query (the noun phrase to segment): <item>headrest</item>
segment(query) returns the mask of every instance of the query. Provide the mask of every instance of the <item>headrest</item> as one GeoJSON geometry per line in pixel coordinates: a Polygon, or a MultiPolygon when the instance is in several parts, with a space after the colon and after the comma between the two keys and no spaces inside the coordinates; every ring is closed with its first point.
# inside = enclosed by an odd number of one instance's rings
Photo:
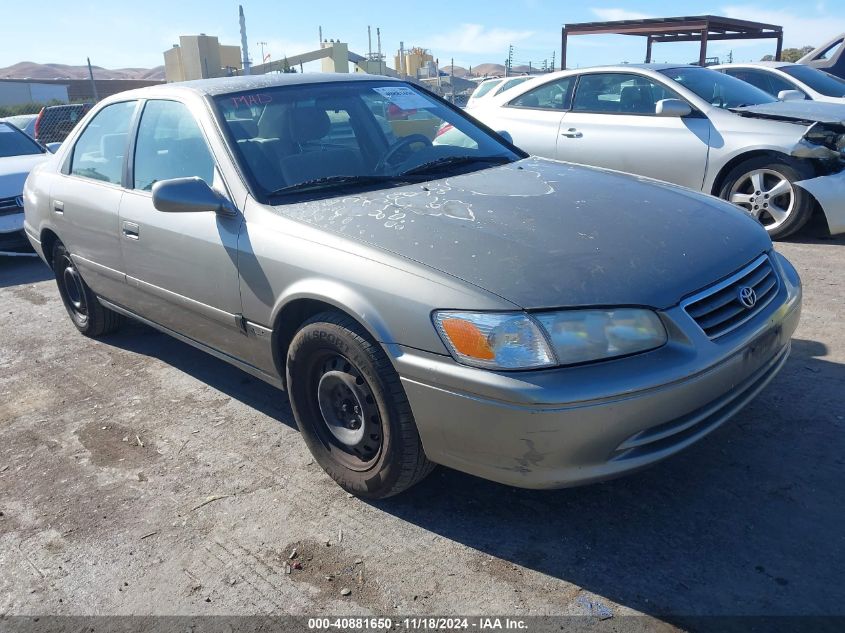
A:
{"type": "Polygon", "coordinates": [[[300,143],[317,140],[322,138],[327,135],[330,130],[331,124],[329,117],[325,110],[320,109],[313,107],[302,107],[289,110],[288,115],[288,131],[290,140],[300,143]]]}

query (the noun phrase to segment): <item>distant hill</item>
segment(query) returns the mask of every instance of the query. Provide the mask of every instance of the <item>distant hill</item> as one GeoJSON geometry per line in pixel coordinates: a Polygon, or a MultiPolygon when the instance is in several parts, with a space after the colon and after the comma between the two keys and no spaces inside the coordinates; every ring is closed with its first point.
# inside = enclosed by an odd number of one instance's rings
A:
{"type": "MultiPolygon", "coordinates": [[[[88,79],[88,66],[80,65],[76,66],[61,64],[41,64],[24,61],[5,68],[0,68],[0,79],[88,79]]],[[[95,79],[126,79],[165,80],[164,67],[160,66],[151,69],[140,68],[107,69],[92,65],[93,74],[95,79]]]]}

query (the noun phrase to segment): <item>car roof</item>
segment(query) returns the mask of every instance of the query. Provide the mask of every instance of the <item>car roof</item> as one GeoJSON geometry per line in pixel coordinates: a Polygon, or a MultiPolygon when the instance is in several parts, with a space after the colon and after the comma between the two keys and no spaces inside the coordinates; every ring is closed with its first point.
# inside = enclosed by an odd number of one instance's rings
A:
{"type": "Polygon", "coordinates": [[[214,96],[273,87],[356,81],[400,81],[399,79],[385,76],[362,73],[288,73],[212,78],[155,85],[119,93],[122,98],[131,97],[142,97],[149,92],[158,95],[169,93],[177,94],[185,92],[207,96],[214,96]]]}
{"type": "Polygon", "coordinates": [[[738,62],[714,65],[712,68],[720,69],[721,68],[744,67],[757,67],[778,68],[799,65],[791,62],[779,61],[753,61],[749,62],[738,62]]]}

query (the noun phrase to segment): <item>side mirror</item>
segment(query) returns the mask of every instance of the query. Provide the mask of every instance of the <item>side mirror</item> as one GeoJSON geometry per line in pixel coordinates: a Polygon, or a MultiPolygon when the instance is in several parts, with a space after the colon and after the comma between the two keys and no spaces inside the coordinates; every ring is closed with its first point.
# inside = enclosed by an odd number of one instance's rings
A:
{"type": "Polygon", "coordinates": [[[50,142],[52,143],[47,143],[45,147],[50,153],[55,154],[61,146],[63,144],[60,142],[50,142]]]}
{"type": "Polygon", "coordinates": [[[214,190],[203,180],[197,177],[190,177],[159,181],[152,186],[152,199],[154,208],[161,212],[174,213],[209,212],[221,213],[225,215],[232,215],[236,213],[236,209],[229,200],[214,190]]]}
{"type": "Polygon", "coordinates": [[[665,99],[657,101],[655,108],[655,115],[663,117],[683,117],[692,113],[692,107],[687,103],[679,99],[665,99]]]}
{"type": "Polygon", "coordinates": [[[783,90],[778,93],[777,97],[779,101],[787,102],[788,101],[801,101],[806,99],[804,93],[799,90],[783,90]]]}
{"type": "Polygon", "coordinates": [[[500,130],[496,132],[508,142],[513,145],[514,143],[513,139],[511,135],[508,131],[502,130],[500,130]]]}

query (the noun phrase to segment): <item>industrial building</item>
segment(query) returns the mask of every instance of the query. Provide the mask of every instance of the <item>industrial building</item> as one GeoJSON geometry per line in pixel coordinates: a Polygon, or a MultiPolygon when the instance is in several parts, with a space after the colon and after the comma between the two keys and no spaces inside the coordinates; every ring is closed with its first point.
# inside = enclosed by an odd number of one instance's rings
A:
{"type": "Polygon", "coordinates": [[[394,57],[395,67],[399,73],[412,78],[435,76],[436,70],[434,58],[427,49],[419,47],[413,47],[407,50],[401,48],[394,57]]]}
{"type": "Polygon", "coordinates": [[[179,36],[179,44],[174,44],[172,48],[164,52],[166,82],[172,82],[226,76],[237,74],[242,70],[241,49],[237,45],[221,45],[217,37],[204,34],[179,36]]]}
{"type": "Polygon", "coordinates": [[[68,102],[68,85],[50,82],[17,80],[0,80],[0,106],[6,106],[33,103],[47,103],[53,101],[68,102]]]}
{"type": "Polygon", "coordinates": [[[27,103],[38,103],[43,104],[57,101],[62,103],[75,102],[93,102],[123,91],[159,84],[162,81],[154,80],[120,79],[95,79],[92,85],[91,79],[0,79],[0,105],[15,105],[27,103]]]}

